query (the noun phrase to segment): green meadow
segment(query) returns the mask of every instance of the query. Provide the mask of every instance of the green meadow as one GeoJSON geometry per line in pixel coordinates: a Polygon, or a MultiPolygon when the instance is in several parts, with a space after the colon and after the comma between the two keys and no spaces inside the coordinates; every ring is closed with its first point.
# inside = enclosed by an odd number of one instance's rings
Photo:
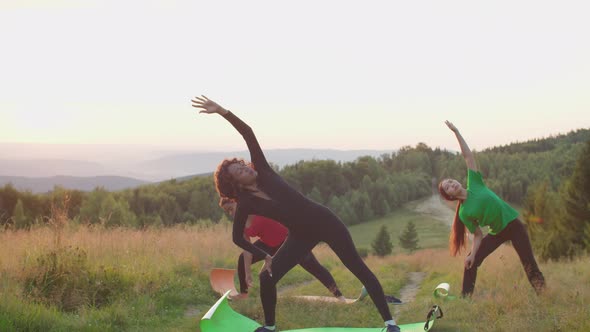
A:
{"type": "MultiPolygon", "coordinates": [[[[227,223],[207,226],[182,226],[141,230],[118,228],[85,227],[68,224],[60,228],[41,227],[26,231],[3,231],[0,235],[0,331],[199,331],[199,320],[219,296],[210,289],[208,274],[212,267],[233,268],[240,251],[231,241],[231,225],[227,223]]],[[[398,296],[401,289],[408,283],[408,272],[421,272],[425,275],[415,299],[397,308],[396,320],[401,324],[422,321],[432,304],[439,304],[445,313],[444,318],[436,322],[435,331],[590,331],[590,257],[584,256],[568,261],[540,263],[548,285],[546,293],[538,297],[529,285],[515,252],[509,245],[504,245],[487,259],[481,268],[473,298],[448,301],[433,298],[432,291],[438,283],[450,282],[451,293],[459,294],[462,275],[463,258],[450,257],[445,247],[448,236],[448,223],[420,209],[424,201],[413,202],[383,218],[350,228],[357,246],[368,248],[378,229],[385,223],[390,233],[394,247],[394,254],[382,258],[369,255],[365,260],[381,281],[386,294],[398,296]],[[418,231],[420,249],[410,254],[401,250],[397,237],[409,220],[413,220],[418,231]]],[[[288,329],[319,326],[349,326],[354,327],[381,326],[382,322],[370,299],[352,305],[305,302],[292,295],[331,295],[328,291],[301,268],[297,267],[279,283],[280,296],[277,308],[278,329],[288,329]]],[[[352,298],[357,297],[362,285],[340,262],[327,246],[321,244],[314,251],[318,258],[333,274],[344,294],[352,298]]],[[[254,286],[248,299],[232,302],[232,308],[260,322],[263,318],[258,286],[254,286]]],[[[260,262],[252,268],[260,270],[260,262]]]]}

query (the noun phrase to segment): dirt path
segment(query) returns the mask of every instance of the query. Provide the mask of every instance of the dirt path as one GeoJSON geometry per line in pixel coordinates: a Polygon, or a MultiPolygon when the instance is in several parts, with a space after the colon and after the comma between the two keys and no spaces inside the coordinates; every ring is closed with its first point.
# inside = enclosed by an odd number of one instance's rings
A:
{"type": "Polygon", "coordinates": [[[455,211],[453,210],[454,206],[454,203],[450,204],[445,203],[444,201],[440,199],[439,195],[432,195],[431,197],[419,203],[415,207],[411,208],[416,212],[427,215],[433,218],[441,221],[450,226],[453,220],[455,211]]]}
{"type": "MultiPolygon", "coordinates": [[[[404,303],[408,303],[414,300],[419,289],[420,285],[426,274],[425,272],[408,272],[408,282],[400,291],[400,298],[404,303]]],[[[398,314],[402,306],[394,306],[394,315],[398,314]]]]}

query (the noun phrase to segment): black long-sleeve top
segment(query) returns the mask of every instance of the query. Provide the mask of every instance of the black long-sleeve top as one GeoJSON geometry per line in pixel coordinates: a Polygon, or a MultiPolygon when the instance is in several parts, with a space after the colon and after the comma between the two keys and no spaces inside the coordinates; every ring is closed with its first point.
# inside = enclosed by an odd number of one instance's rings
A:
{"type": "Polygon", "coordinates": [[[289,229],[290,234],[296,234],[307,237],[313,237],[314,227],[320,226],[314,221],[313,212],[324,207],[310,200],[286,183],[269,165],[251,128],[230,111],[224,117],[234,126],[243,137],[248,147],[253,165],[258,174],[257,181],[258,188],[268,195],[272,200],[262,198],[246,191],[242,191],[238,195],[237,206],[234,218],[232,235],[234,243],[243,249],[255,254],[267,255],[268,254],[242,237],[248,215],[261,215],[278,221],[289,229]]]}

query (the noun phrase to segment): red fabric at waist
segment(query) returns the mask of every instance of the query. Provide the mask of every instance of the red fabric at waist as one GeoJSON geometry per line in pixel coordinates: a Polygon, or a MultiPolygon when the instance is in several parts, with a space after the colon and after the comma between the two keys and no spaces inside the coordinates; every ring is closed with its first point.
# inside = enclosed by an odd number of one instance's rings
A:
{"type": "Polygon", "coordinates": [[[271,247],[277,247],[281,245],[285,240],[288,234],[288,230],[286,227],[274,220],[261,216],[254,215],[251,222],[250,226],[244,230],[245,234],[250,237],[258,237],[262,242],[271,247]]]}

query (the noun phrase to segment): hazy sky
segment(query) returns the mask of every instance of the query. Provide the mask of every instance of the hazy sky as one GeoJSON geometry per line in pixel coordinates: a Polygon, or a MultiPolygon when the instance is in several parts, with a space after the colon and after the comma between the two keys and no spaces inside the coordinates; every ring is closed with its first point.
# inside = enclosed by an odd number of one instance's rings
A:
{"type": "Polygon", "coordinates": [[[93,144],[144,144],[200,150],[245,149],[240,136],[218,115],[198,115],[190,105],[191,96],[203,93],[236,113],[253,127],[264,148],[283,148],[394,149],[419,142],[458,150],[453,134],[443,125],[445,118],[454,121],[472,147],[477,149],[590,127],[590,1],[223,1],[121,0],[0,0],[0,142],[25,142],[93,144]]]}

